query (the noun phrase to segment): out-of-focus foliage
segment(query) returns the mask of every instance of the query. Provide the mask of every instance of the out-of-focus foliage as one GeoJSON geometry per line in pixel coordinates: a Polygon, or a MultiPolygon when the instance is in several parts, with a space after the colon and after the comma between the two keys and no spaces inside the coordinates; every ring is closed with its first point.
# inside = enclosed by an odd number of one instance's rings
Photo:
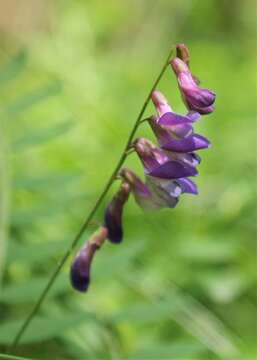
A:
{"type": "MultiPolygon", "coordinates": [[[[93,271],[93,282],[87,295],[81,295],[71,289],[68,278],[69,264],[64,269],[17,349],[17,354],[42,359],[192,359],[255,359],[256,325],[256,171],[256,68],[255,1],[196,0],[64,1],[53,2],[36,1],[29,12],[30,0],[23,9],[0,2],[2,11],[14,15],[1,24],[0,51],[0,262],[2,285],[0,292],[0,349],[4,350],[37,299],[61,257],[105,183],[115,164],[142,103],[172,43],[185,42],[191,49],[193,72],[200,77],[204,86],[215,90],[217,94],[216,113],[202,119],[197,128],[213,142],[213,147],[202,155],[199,179],[200,195],[196,197],[184,196],[176,209],[146,215],[137,208],[132,198],[126,208],[124,220],[125,238],[121,245],[106,244],[97,256],[93,271]]],[[[169,69],[160,86],[178,112],[184,111],[174,77],[169,69]]],[[[132,154],[127,164],[141,172],[140,163],[132,154]]],[[[145,124],[138,133],[153,137],[145,124]]],[[[108,196],[95,219],[100,222],[108,196]]],[[[95,229],[93,223],[84,238],[95,229]]]]}

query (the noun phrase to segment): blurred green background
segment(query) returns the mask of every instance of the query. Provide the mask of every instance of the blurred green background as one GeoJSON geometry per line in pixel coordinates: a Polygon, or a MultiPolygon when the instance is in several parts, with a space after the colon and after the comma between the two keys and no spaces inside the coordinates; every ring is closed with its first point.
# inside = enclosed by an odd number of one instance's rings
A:
{"type": "MultiPolygon", "coordinates": [[[[213,147],[201,154],[200,176],[196,179],[200,189],[199,197],[183,196],[177,208],[148,214],[141,211],[131,197],[124,214],[125,239],[120,247],[107,243],[97,255],[93,269],[91,289],[85,296],[73,291],[69,283],[69,260],[17,349],[16,354],[38,359],[125,359],[129,360],[210,359],[255,359],[256,353],[256,167],[256,1],[197,0],[63,1],[26,0],[22,1],[0,1],[0,271],[0,353],[11,342],[19,327],[34,304],[65,250],[111,174],[141,106],[172,44],[184,41],[190,48],[193,72],[202,80],[202,85],[217,92],[216,111],[197,124],[197,131],[211,139],[213,147]]],[[[176,112],[185,112],[172,72],[168,70],[158,88],[166,94],[176,112]]],[[[131,155],[126,163],[142,175],[142,169],[135,155],[131,155]]],[[[96,220],[101,222],[105,205],[116,187],[116,183],[97,213],[96,220]]],[[[146,124],[137,133],[154,139],[146,124]]],[[[80,245],[96,227],[92,224],[80,245]]],[[[154,112],[151,105],[146,114],[154,112]]]]}

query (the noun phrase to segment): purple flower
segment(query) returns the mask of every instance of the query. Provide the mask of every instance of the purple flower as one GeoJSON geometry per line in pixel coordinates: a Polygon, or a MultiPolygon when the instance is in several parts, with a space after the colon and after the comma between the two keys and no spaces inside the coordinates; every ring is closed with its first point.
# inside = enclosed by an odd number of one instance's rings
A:
{"type": "Polygon", "coordinates": [[[178,152],[183,153],[191,152],[210,147],[210,142],[206,138],[198,134],[191,133],[189,136],[186,128],[187,124],[182,125],[178,128],[175,131],[172,126],[168,125],[162,125],[168,123],[162,119],[167,116],[168,117],[170,113],[167,113],[159,119],[155,117],[152,117],[148,120],[151,127],[156,136],[156,137],[161,148],[170,151],[178,152]],[[182,132],[185,135],[182,138],[182,132]]]}
{"type": "Polygon", "coordinates": [[[128,182],[123,182],[120,188],[117,193],[116,193],[107,207],[105,213],[105,225],[108,230],[108,238],[111,242],[116,243],[120,243],[123,237],[122,220],[123,209],[124,205],[128,199],[130,192],[130,186],[128,182]]]}
{"type": "Polygon", "coordinates": [[[99,249],[106,238],[109,230],[102,226],[97,232],[93,234],[90,240],[84,245],[75,258],[71,266],[70,273],[70,278],[73,288],[77,290],[82,292],[86,292],[89,286],[90,282],[90,272],[92,261],[96,251],[99,249]]]}
{"type": "Polygon", "coordinates": [[[144,167],[145,173],[146,175],[162,179],[176,179],[184,177],[193,176],[198,174],[197,170],[193,167],[185,163],[179,161],[173,160],[169,157],[165,151],[157,147],[147,139],[143,138],[138,138],[134,143],[134,147],[144,167]]]}
{"type": "Polygon", "coordinates": [[[190,111],[187,115],[180,115],[172,111],[172,110],[166,99],[162,93],[158,91],[154,91],[152,94],[152,100],[156,108],[158,116],[155,120],[150,123],[153,128],[156,125],[156,129],[152,129],[155,131],[156,130],[159,132],[159,137],[163,136],[165,141],[165,135],[167,132],[171,135],[175,136],[175,138],[183,138],[192,134],[193,132],[193,123],[197,121],[200,117],[200,114],[194,111],[190,111]],[[161,128],[165,129],[166,131],[161,131],[161,128]]]}
{"type": "Polygon", "coordinates": [[[206,114],[210,113],[214,111],[213,105],[216,97],[215,93],[207,89],[203,89],[199,87],[197,81],[190,71],[187,64],[180,59],[181,58],[176,57],[171,61],[171,65],[177,77],[178,83],[181,93],[183,99],[185,104],[189,110],[193,110],[198,112],[201,114],[206,114]]]}
{"type": "Polygon", "coordinates": [[[129,169],[123,168],[119,174],[130,184],[132,192],[134,196],[135,200],[140,207],[145,210],[154,210],[166,207],[171,208],[175,207],[178,201],[178,197],[182,191],[179,185],[172,180],[164,180],[147,177],[146,183],[143,183],[139,177],[135,173],[129,169]]]}

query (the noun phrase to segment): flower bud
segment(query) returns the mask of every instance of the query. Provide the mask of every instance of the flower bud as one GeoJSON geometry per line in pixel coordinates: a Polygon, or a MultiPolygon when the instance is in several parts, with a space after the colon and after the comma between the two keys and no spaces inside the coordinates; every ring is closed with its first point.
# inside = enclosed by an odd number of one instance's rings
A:
{"type": "Polygon", "coordinates": [[[181,60],[178,56],[171,61],[171,65],[176,75],[181,94],[185,104],[189,110],[195,111],[201,114],[207,114],[213,112],[214,110],[213,104],[216,96],[215,93],[207,89],[200,88],[195,77],[191,73],[186,63],[181,60]]]}
{"type": "Polygon", "coordinates": [[[108,238],[111,242],[116,243],[120,243],[123,237],[122,220],[123,209],[124,205],[128,199],[131,189],[129,183],[123,181],[120,188],[117,193],[116,193],[107,207],[105,213],[105,225],[108,230],[108,238]]]}
{"type": "Polygon", "coordinates": [[[106,227],[101,226],[91,237],[85,244],[76,256],[71,266],[70,273],[70,277],[71,283],[74,289],[81,292],[86,292],[89,286],[90,282],[90,272],[92,261],[96,251],[100,248],[107,237],[108,231],[106,227]]]}

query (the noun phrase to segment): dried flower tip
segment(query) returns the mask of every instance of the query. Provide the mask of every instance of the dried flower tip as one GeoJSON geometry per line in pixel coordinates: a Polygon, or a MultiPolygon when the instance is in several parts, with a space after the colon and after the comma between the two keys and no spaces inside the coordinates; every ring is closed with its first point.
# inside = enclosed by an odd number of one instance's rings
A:
{"type": "Polygon", "coordinates": [[[86,292],[89,286],[90,282],[90,272],[92,261],[96,251],[101,247],[108,234],[108,231],[106,227],[101,226],[96,233],[95,232],[78,253],[75,258],[71,266],[70,273],[70,277],[71,283],[74,289],[81,292],[86,292]]]}
{"type": "Polygon", "coordinates": [[[189,68],[190,56],[188,47],[184,44],[178,44],[176,47],[176,53],[178,58],[179,58],[188,65],[189,68]]]}
{"type": "Polygon", "coordinates": [[[131,188],[129,183],[124,181],[121,186],[117,193],[116,193],[107,207],[105,213],[105,225],[108,230],[108,238],[111,242],[116,243],[120,243],[123,237],[122,220],[123,209],[124,205],[128,199],[130,192],[131,188]]]}

